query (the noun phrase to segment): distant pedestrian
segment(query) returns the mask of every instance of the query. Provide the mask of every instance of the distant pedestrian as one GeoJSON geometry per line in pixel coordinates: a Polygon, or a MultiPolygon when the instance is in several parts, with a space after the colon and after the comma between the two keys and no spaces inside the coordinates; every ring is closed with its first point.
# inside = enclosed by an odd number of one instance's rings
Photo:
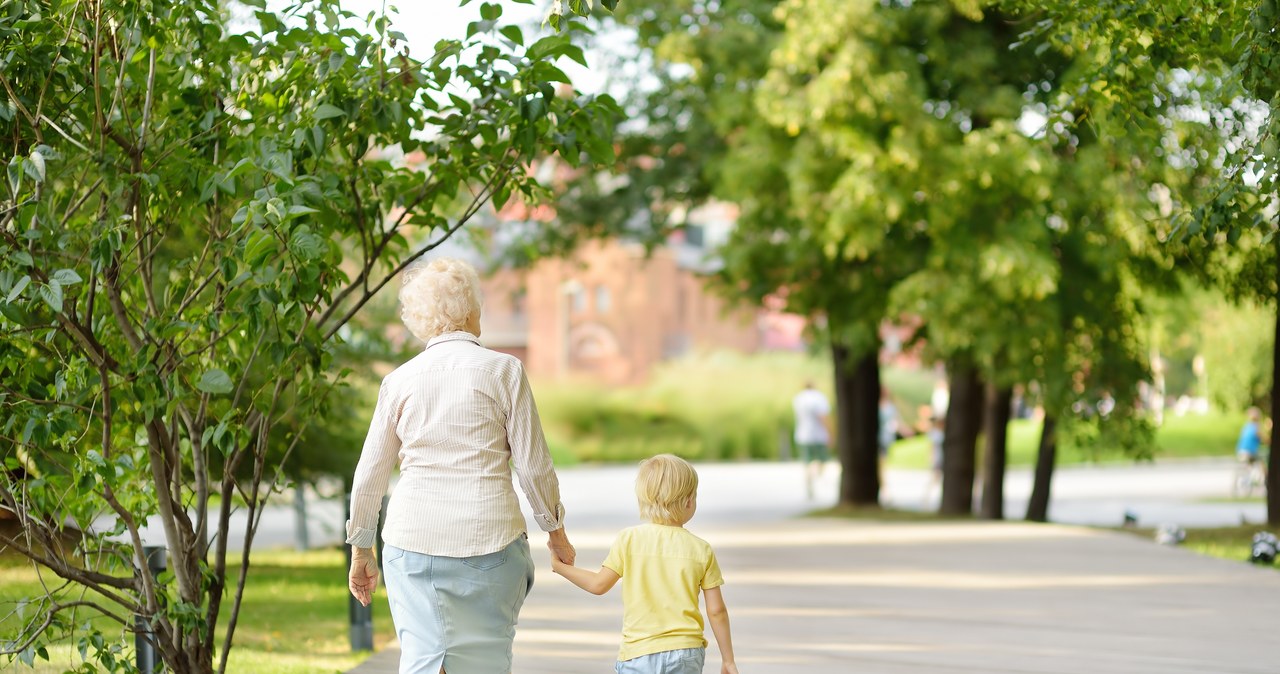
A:
{"type": "Polygon", "coordinates": [[[623,587],[623,618],[622,641],[614,671],[620,674],[701,674],[707,645],[699,597],[700,591],[722,658],[721,674],[738,674],[732,645],[729,618],[721,590],[724,581],[716,556],[709,544],[683,528],[696,511],[697,473],[688,462],[667,453],[642,461],[636,480],[636,493],[641,515],[647,523],[621,531],[598,572],[582,569],[552,557],[553,570],[577,586],[593,594],[604,595],[621,579],[623,587]]]}
{"type": "Polygon", "coordinates": [[[878,448],[881,459],[887,457],[889,449],[899,437],[899,413],[888,390],[882,386],[878,411],[878,448]]]}
{"type": "Polygon", "coordinates": [[[793,407],[795,423],[794,440],[804,466],[806,494],[812,500],[815,482],[819,479],[830,456],[830,446],[833,435],[830,414],[831,410],[827,397],[820,391],[816,389],[812,381],[807,381],[804,389],[793,398],[793,407]]]}
{"type": "Polygon", "coordinates": [[[949,389],[947,381],[942,378],[935,380],[934,388],[931,395],[930,405],[933,417],[938,418],[945,418],[949,404],[949,389]]]}
{"type": "Polygon", "coordinates": [[[927,508],[931,500],[933,492],[941,487],[943,472],[943,447],[945,436],[944,427],[944,419],[940,417],[935,417],[930,420],[930,425],[927,436],[930,448],[930,473],[924,495],[924,503],[927,508]]]}

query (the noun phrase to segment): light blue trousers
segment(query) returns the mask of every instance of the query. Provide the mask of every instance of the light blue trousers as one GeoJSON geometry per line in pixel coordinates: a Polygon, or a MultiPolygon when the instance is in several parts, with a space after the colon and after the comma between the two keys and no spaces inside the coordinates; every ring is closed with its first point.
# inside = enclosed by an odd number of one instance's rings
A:
{"type": "Polygon", "coordinates": [[[390,545],[384,547],[383,568],[392,617],[401,646],[400,674],[438,674],[442,667],[450,674],[509,674],[512,670],[512,647],[518,614],[534,580],[534,568],[526,535],[522,535],[503,549],[489,554],[463,558],[436,556],[407,551],[390,545]]]}
{"type": "Polygon", "coordinates": [[[630,660],[616,662],[614,671],[618,674],[702,674],[705,658],[705,648],[692,648],[665,651],[637,657],[630,660]]]}

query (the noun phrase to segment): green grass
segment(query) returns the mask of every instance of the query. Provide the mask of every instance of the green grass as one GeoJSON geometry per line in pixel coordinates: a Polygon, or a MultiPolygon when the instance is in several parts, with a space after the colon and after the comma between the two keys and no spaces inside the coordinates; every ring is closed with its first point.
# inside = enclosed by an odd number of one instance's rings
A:
{"type": "MultiPolygon", "coordinates": [[[[1238,562],[1247,562],[1250,556],[1252,537],[1260,531],[1267,531],[1280,536],[1280,528],[1270,527],[1263,525],[1243,525],[1226,527],[1187,529],[1182,546],[1197,553],[1238,562]]],[[[1147,528],[1115,529],[1136,535],[1147,540],[1154,540],[1155,530],[1147,528]]]]}
{"type": "MultiPolygon", "coordinates": [[[[1214,412],[1205,415],[1167,416],[1155,436],[1154,458],[1234,457],[1235,436],[1244,420],[1243,414],[1226,414],[1214,412]]],[[[1031,420],[1015,420],[1009,425],[1009,466],[1022,467],[1034,465],[1040,434],[1040,422],[1031,420]]],[[[887,464],[892,468],[928,469],[930,452],[927,439],[921,435],[902,440],[892,446],[887,464]]],[[[1076,465],[1090,462],[1094,455],[1072,445],[1059,446],[1058,465],[1076,465]]],[[[1105,449],[1097,455],[1104,460],[1124,460],[1120,452],[1109,452],[1105,449]]]]}
{"type": "MultiPolygon", "coordinates": [[[[345,557],[337,548],[307,552],[255,551],[227,671],[261,674],[312,674],[318,672],[345,672],[363,660],[368,654],[352,654],[349,646],[345,557]]],[[[28,565],[9,557],[0,563],[0,640],[11,639],[18,626],[10,613],[16,600],[42,595],[35,572],[28,565]]],[[[13,671],[46,674],[60,673],[81,663],[72,639],[50,649],[51,661],[31,669],[15,662],[13,671]]],[[[384,593],[381,588],[374,601],[375,647],[384,647],[395,635],[384,593]]],[[[113,627],[120,634],[118,624],[104,619],[95,623],[107,634],[113,627]]],[[[219,632],[225,632],[225,612],[219,632]]],[[[238,565],[228,574],[238,573],[238,565]]]]}
{"type": "Polygon", "coordinates": [[[533,387],[548,440],[557,463],[633,461],[665,451],[696,460],[776,459],[780,438],[791,434],[791,399],[809,379],[831,395],[831,376],[829,360],[796,353],[744,355],[725,351],[697,355],[664,364],[655,371],[644,385],[621,388],[588,381],[533,381],[533,387]]]}

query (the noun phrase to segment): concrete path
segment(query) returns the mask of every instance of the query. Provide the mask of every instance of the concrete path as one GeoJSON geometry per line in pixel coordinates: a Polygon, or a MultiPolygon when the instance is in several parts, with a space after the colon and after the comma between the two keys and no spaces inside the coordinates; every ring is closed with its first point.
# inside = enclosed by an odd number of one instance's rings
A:
{"type": "MultiPolygon", "coordinates": [[[[1064,526],[1009,523],[888,524],[810,519],[748,527],[701,529],[693,528],[716,547],[724,570],[737,659],[744,674],[924,673],[1269,674],[1276,672],[1274,624],[1280,602],[1280,572],[1204,557],[1182,549],[1164,548],[1134,536],[1064,526]]],[[[605,597],[590,596],[550,573],[546,549],[539,549],[538,580],[522,614],[516,645],[515,674],[582,674],[610,672],[618,641],[622,598],[616,590],[605,597]]],[[[597,565],[605,555],[610,535],[579,535],[575,540],[582,566],[597,565]]],[[[373,657],[351,674],[389,674],[396,671],[395,650],[389,649],[373,657]]],[[[711,634],[706,673],[719,672],[719,660],[711,634]]]]}
{"type": "MultiPolygon", "coordinates": [[[[1137,513],[1142,527],[1169,523],[1187,527],[1220,526],[1265,520],[1265,507],[1260,499],[1246,502],[1227,502],[1234,460],[1162,461],[1158,464],[1063,468],[1056,471],[1049,519],[1058,523],[1119,526],[1127,509],[1137,513]]],[[[702,480],[700,522],[703,526],[758,523],[788,518],[836,503],[839,468],[831,463],[811,499],[806,497],[801,466],[796,462],[707,463],[698,466],[702,480]]],[[[634,520],[635,506],[631,497],[635,466],[578,466],[559,470],[565,502],[574,530],[602,528],[611,530],[634,520]]],[[[929,475],[926,471],[888,470],[881,500],[886,507],[910,510],[937,510],[938,490],[929,488],[929,475]]],[[[344,511],[340,500],[310,498],[308,531],[311,545],[318,547],[341,544],[344,536],[344,511]]],[[[295,514],[287,496],[281,494],[264,512],[255,543],[257,549],[295,545],[295,514]]],[[[1007,517],[1018,520],[1024,515],[1031,488],[1031,471],[1019,468],[1008,472],[1005,483],[1007,517]]],[[[243,511],[232,512],[230,549],[240,550],[246,521],[243,511]]],[[[155,518],[141,533],[147,544],[164,544],[163,530],[155,518]]],[[[98,526],[110,528],[111,519],[104,519],[98,526]]]]}

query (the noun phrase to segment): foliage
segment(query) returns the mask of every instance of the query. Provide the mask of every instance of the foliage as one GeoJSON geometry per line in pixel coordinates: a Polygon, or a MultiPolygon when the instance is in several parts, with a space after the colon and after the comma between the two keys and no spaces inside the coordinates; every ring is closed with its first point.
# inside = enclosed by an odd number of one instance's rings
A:
{"type": "Polygon", "coordinates": [[[626,388],[606,387],[585,382],[534,382],[540,413],[551,444],[578,461],[636,461],[665,451],[701,461],[777,458],[782,437],[790,438],[792,430],[791,398],[810,379],[829,392],[830,362],[794,353],[743,355],[730,352],[713,352],[664,363],[644,385],[626,388]]]}
{"type": "Polygon", "coordinates": [[[1275,213],[1268,210],[1280,186],[1280,15],[1274,0],[1231,0],[1214,4],[1213,11],[1204,11],[1203,3],[1187,0],[1152,3],[1078,3],[1054,0],[1048,2],[1013,0],[1007,3],[1037,12],[1039,19],[1023,35],[1029,45],[1053,44],[1088,56],[1089,66],[1077,70],[1057,109],[1084,110],[1076,118],[1092,121],[1105,132],[1118,135],[1137,134],[1154,147],[1161,145],[1162,120],[1188,113],[1208,119],[1225,142],[1217,152],[1199,157],[1223,167],[1210,198],[1191,204],[1174,219],[1173,234],[1210,243],[1236,243],[1246,229],[1275,230],[1275,213]],[[1178,110],[1179,98],[1188,88],[1200,90],[1192,105],[1178,110]]]}
{"type": "Polygon", "coordinates": [[[1209,397],[1213,403],[1227,410],[1243,410],[1252,405],[1266,410],[1267,397],[1272,387],[1270,357],[1274,350],[1275,311],[1249,304],[1234,306],[1223,303],[1205,308],[1201,333],[1205,348],[1203,353],[1209,397]]]}
{"type": "MultiPolygon", "coordinates": [[[[1186,168],[1212,167],[1199,198],[1178,204],[1162,213],[1169,223],[1159,229],[1166,239],[1179,242],[1195,253],[1212,255],[1225,249],[1242,260],[1242,264],[1205,266],[1206,275],[1237,296],[1274,304],[1280,289],[1280,239],[1275,238],[1280,229],[1280,11],[1275,0],[1231,0],[1214,4],[1211,11],[1194,0],[1142,3],[1006,0],[1007,4],[1038,13],[1040,20],[1025,31],[1027,42],[1041,49],[1054,45],[1084,54],[1092,65],[1078,70],[1053,113],[1069,110],[1107,134],[1130,135],[1186,168]],[[1169,134],[1170,123],[1200,118],[1211,131],[1191,139],[1169,134]],[[1203,144],[1206,134],[1216,142],[1203,144]]],[[[1269,471],[1268,520],[1280,524],[1280,472],[1269,471]]],[[[1280,394],[1271,391],[1272,415],[1280,412],[1280,394]]],[[[1273,371],[1280,361],[1280,352],[1272,352],[1273,371]]],[[[1280,448],[1280,440],[1273,436],[1272,448],[1280,448]]]]}
{"type": "MultiPolygon", "coordinates": [[[[230,658],[229,670],[268,674],[308,674],[319,671],[345,671],[355,666],[362,656],[351,652],[348,637],[348,594],[342,581],[345,571],[345,558],[340,550],[329,549],[298,553],[275,551],[255,551],[252,556],[253,580],[246,589],[240,642],[230,658]]],[[[11,612],[20,601],[43,594],[36,569],[15,559],[0,556],[0,634],[16,631],[7,621],[18,617],[11,612]]],[[[36,662],[34,670],[18,669],[33,674],[59,674],[74,667],[81,660],[73,638],[49,646],[50,656],[48,663],[36,662]]],[[[395,637],[384,593],[377,593],[373,604],[376,645],[380,648],[395,637]]],[[[108,621],[100,619],[93,623],[108,633],[113,630],[108,621]]]]}
{"type": "MultiPolygon", "coordinates": [[[[345,373],[332,367],[352,318],[398,271],[465,225],[486,202],[541,198],[546,192],[527,168],[551,152],[572,164],[612,160],[611,129],[619,111],[612,100],[556,91],[567,79],[555,60],[583,56],[565,32],[526,41],[519,27],[501,25],[502,5],[484,2],[465,39],[441,41],[432,55],[411,54],[386,16],[371,15],[365,31],[332,0],[306,0],[270,11],[260,0],[246,25],[233,21],[220,0],[124,0],[116,3],[12,2],[1,7],[0,136],[9,168],[0,213],[0,437],[0,505],[20,517],[23,535],[0,539],[56,575],[105,598],[90,605],[54,600],[2,648],[9,656],[28,660],[53,639],[76,630],[65,610],[97,611],[127,627],[136,613],[151,622],[165,666],[175,672],[225,671],[234,640],[257,522],[284,462],[345,373]],[[169,571],[154,575],[134,563],[148,520],[164,532],[169,571]],[[248,506],[241,566],[227,564],[233,494],[248,506]],[[206,505],[216,492],[220,505],[212,513],[206,505]]],[[[128,663],[96,659],[107,670],[127,670],[128,663]]]]}
{"type": "MultiPolygon", "coordinates": [[[[1242,412],[1212,412],[1206,415],[1190,414],[1183,416],[1167,415],[1162,425],[1155,429],[1149,448],[1149,459],[1232,458],[1237,436],[1244,417],[1242,412]]],[[[1060,442],[1057,466],[1066,466],[1134,460],[1133,454],[1102,439],[1090,444],[1081,444],[1082,437],[1068,435],[1060,442]]],[[[1028,468],[1034,465],[1041,426],[1040,422],[1029,418],[1010,422],[1008,445],[1008,466],[1028,468]]],[[[931,466],[930,450],[926,437],[911,437],[897,443],[890,449],[888,465],[894,468],[923,470],[931,466]]]]}

